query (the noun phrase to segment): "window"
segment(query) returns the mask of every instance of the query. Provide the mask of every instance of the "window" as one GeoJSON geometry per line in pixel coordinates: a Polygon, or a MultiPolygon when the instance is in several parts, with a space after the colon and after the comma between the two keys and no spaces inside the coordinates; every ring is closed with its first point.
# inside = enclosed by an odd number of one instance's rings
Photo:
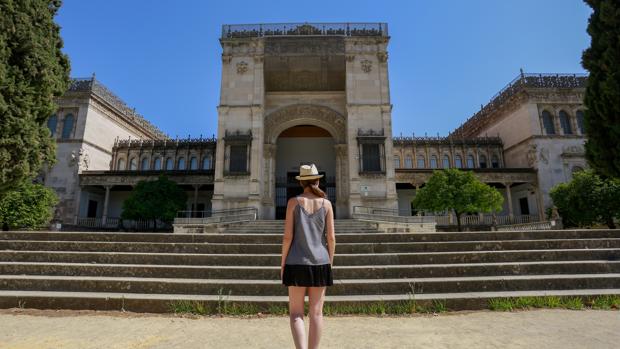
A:
{"type": "Polygon", "coordinates": [[[493,155],[492,158],[491,162],[492,168],[499,168],[499,160],[497,156],[498,155],[493,155]]]}
{"type": "Polygon", "coordinates": [[[456,155],[455,158],[455,167],[458,168],[462,168],[462,159],[460,155],[456,155]]]}
{"type": "Polygon", "coordinates": [[[247,172],[247,145],[243,144],[244,145],[230,145],[230,155],[229,172],[247,172]]]}
{"type": "Polygon", "coordinates": [[[555,127],[554,125],[553,116],[546,110],[542,112],[542,119],[545,132],[547,135],[551,135],[555,134],[555,127]]]}
{"type": "Polygon", "coordinates": [[[450,168],[450,159],[448,155],[444,155],[443,158],[443,160],[442,164],[443,168],[450,168]]]}
{"type": "Polygon", "coordinates": [[[147,158],[143,158],[141,164],[141,170],[149,170],[149,159],[147,158]]]}
{"type": "Polygon", "coordinates": [[[208,170],[211,169],[211,157],[212,156],[208,155],[204,157],[203,162],[203,168],[204,170],[208,170]]]}
{"type": "Polygon", "coordinates": [[[137,170],[137,163],[136,158],[132,158],[130,161],[129,170],[137,170]]]}
{"type": "Polygon", "coordinates": [[[473,155],[468,155],[467,158],[467,167],[470,168],[474,168],[475,166],[474,158],[473,155]]]}
{"type": "Polygon", "coordinates": [[[573,133],[570,121],[570,117],[569,116],[566,112],[562,110],[559,114],[560,123],[561,125],[563,134],[567,135],[573,133]]]}
{"type": "Polygon", "coordinates": [[[394,160],[394,167],[396,168],[400,168],[400,157],[398,155],[394,155],[393,162],[394,160]]]}
{"type": "Polygon", "coordinates": [[[154,162],[154,170],[161,170],[161,158],[159,157],[157,157],[154,162]]]}
{"type": "Polygon", "coordinates": [[[412,157],[408,155],[405,159],[405,167],[408,168],[413,168],[413,161],[412,157]]]}
{"type": "Polygon", "coordinates": [[[437,158],[434,154],[432,157],[431,155],[430,163],[430,167],[433,168],[437,168],[438,164],[437,166],[437,158]]]}
{"type": "Polygon", "coordinates": [[[57,117],[56,115],[52,115],[48,120],[47,125],[51,133],[51,136],[54,136],[56,131],[57,123],[57,117]]]}
{"type": "Polygon", "coordinates": [[[479,158],[479,164],[480,168],[487,168],[487,157],[484,155],[480,155],[479,158]]]}
{"type": "Polygon", "coordinates": [[[584,125],[584,111],[580,110],[576,112],[577,125],[581,134],[585,134],[584,125]]]}
{"type": "Polygon", "coordinates": [[[193,170],[197,170],[198,168],[197,158],[195,157],[191,157],[190,160],[190,169],[193,170]]]}
{"type": "Polygon", "coordinates": [[[381,171],[380,153],[379,144],[377,143],[367,143],[362,145],[362,171],[381,171]]]}
{"type": "Polygon", "coordinates": [[[426,166],[425,161],[425,157],[422,155],[418,155],[417,158],[417,168],[425,168],[426,166]]]}
{"type": "Polygon", "coordinates": [[[119,158],[117,162],[117,170],[125,170],[126,168],[126,163],[124,158],[119,158]]]}
{"type": "Polygon", "coordinates": [[[171,158],[167,158],[166,161],[166,170],[173,170],[174,168],[173,162],[171,158]]]}
{"type": "Polygon", "coordinates": [[[185,170],[186,166],[184,157],[180,157],[178,160],[177,167],[178,170],[185,170]]]}
{"type": "Polygon", "coordinates": [[[70,137],[73,129],[74,120],[74,116],[71,114],[69,114],[65,116],[64,120],[62,133],[61,137],[62,139],[66,139],[70,137]]]}

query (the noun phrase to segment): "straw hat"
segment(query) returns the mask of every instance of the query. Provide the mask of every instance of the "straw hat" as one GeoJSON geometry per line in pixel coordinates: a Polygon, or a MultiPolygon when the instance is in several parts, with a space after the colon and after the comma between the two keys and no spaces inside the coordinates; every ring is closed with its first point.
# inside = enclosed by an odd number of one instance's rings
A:
{"type": "Polygon", "coordinates": [[[318,171],[314,163],[310,165],[301,165],[300,168],[300,175],[294,177],[298,180],[307,180],[319,178],[323,177],[323,175],[322,174],[318,174],[318,171]]]}

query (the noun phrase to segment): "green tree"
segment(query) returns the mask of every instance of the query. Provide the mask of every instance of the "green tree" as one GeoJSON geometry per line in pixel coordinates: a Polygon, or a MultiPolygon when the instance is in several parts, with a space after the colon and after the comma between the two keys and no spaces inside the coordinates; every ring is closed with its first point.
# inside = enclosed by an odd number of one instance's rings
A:
{"type": "Polygon", "coordinates": [[[605,224],[610,228],[615,229],[614,218],[620,219],[620,179],[607,178],[603,178],[591,170],[586,170],[577,172],[573,175],[573,179],[569,182],[558,184],[550,191],[550,195],[562,218],[563,224],[568,227],[572,226],[583,227],[588,227],[600,223],[605,224]]]}
{"type": "Polygon", "coordinates": [[[52,165],[55,161],[55,144],[47,127],[47,120],[55,111],[54,98],[65,93],[69,85],[69,59],[60,51],[63,45],[58,26],[53,19],[61,5],[61,0],[0,0],[0,197],[23,181],[34,178],[45,163],[52,165]]]}
{"type": "Polygon", "coordinates": [[[57,196],[53,190],[42,185],[26,182],[19,185],[5,194],[0,201],[0,225],[13,229],[19,228],[34,229],[47,225],[53,216],[52,209],[58,202],[57,196]]]}
{"type": "Polygon", "coordinates": [[[187,201],[187,195],[175,182],[170,180],[165,175],[160,175],[158,179],[153,181],[140,181],[123,204],[123,211],[120,218],[127,219],[138,219],[153,220],[154,224],[158,219],[163,222],[167,223],[172,222],[179,211],[184,209],[187,201]]]}
{"type": "Polygon", "coordinates": [[[606,176],[620,178],[620,2],[616,0],[585,0],[593,9],[587,30],[591,37],[591,46],[584,51],[582,58],[582,66],[589,71],[589,76],[584,101],[586,107],[584,125],[587,134],[586,149],[586,156],[592,168],[597,172],[606,176]]]}
{"type": "Polygon", "coordinates": [[[415,207],[435,212],[449,210],[453,210],[457,219],[458,230],[462,232],[461,221],[461,214],[469,212],[484,212],[499,211],[502,209],[503,197],[497,190],[478,180],[471,171],[463,171],[456,169],[448,169],[446,170],[436,170],[426,184],[419,191],[414,198],[413,203],[415,207]]]}

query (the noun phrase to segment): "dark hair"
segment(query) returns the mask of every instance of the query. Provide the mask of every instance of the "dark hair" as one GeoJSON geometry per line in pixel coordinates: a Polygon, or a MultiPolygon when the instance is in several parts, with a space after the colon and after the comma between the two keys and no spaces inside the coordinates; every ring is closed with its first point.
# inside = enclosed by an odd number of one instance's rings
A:
{"type": "Polygon", "coordinates": [[[326,198],[326,194],[319,187],[319,180],[320,179],[316,178],[315,179],[305,180],[299,180],[300,183],[303,188],[305,188],[309,186],[312,192],[316,195],[322,198],[326,198]]]}

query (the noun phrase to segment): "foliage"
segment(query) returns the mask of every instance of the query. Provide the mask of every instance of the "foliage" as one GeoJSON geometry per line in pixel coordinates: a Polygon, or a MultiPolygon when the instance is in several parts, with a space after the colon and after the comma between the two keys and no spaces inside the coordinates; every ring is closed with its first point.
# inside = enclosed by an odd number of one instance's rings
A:
{"type": "Polygon", "coordinates": [[[611,228],[615,227],[613,220],[614,218],[620,218],[620,179],[605,179],[598,175],[592,170],[585,170],[574,173],[572,180],[569,182],[559,184],[550,190],[550,195],[562,218],[564,226],[588,227],[600,223],[606,224],[611,228]]]}
{"type": "Polygon", "coordinates": [[[599,173],[606,176],[620,178],[620,2],[616,0],[585,0],[593,9],[587,30],[591,37],[591,45],[582,55],[582,66],[589,71],[589,76],[584,101],[586,107],[584,125],[588,138],[586,142],[586,156],[591,166],[599,173]]]}
{"type": "Polygon", "coordinates": [[[177,212],[185,208],[187,197],[186,193],[173,181],[169,180],[166,176],[162,175],[156,180],[152,181],[140,181],[123,204],[123,210],[121,218],[126,219],[134,219],[159,220],[165,222],[172,222],[177,212]]]}
{"type": "Polygon", "coordinates": [[[454,210],[457,220],[458,230],[461,231],[461,214],[469,212],[484,212],[499,211],[502,209],[503,197],[497,190],[478,180],[471,171],[464,171],[456,169],[447,169],[445,170],[436,170],[424,187],[422,187],[416,195],[413,202],[415,207],[436,212],[441,211],[450,210],[454,210]]]}
{"type": "Polygon", "coordinates": [[[47,119],[56,109],[53,99],[64,94],[69,85],[69,59],[61,51],[63,44],[59,31],[59,26],[52,20],[61,6],[60,0],[32,0],[28,1],[0,0],[0,198],[21,182],[35,177],[44,164],[53,164],[55,160],[55,144],[47,127],[47,119]]]}
{"type": "Polygon", "coordinates": [[[4,227],[5,223],[11,229],[21,228],[32,229],[47,225],[53,216],[52,209],[59,202],[56,194],[53,190],[42,185],[26,182],[21,184],[16,188],[7,192],[0,201],[0,222],[4,227]]]}

